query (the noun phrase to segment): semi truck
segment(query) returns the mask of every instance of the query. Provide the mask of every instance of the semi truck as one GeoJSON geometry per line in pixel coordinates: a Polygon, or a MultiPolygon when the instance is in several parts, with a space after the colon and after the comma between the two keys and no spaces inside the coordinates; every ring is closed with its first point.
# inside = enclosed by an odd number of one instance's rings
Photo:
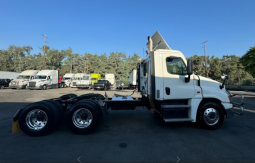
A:
{"type": "Polygon", "coordinates": [[[69,87],[70,87],[71,83],[74,78],[75,74],[73,73],[66,73],[63,77],[62,81],[61,82],[61,86],[62,88],[69,87]]]}
{"type": "Polygon", "coordinates": [[[115,88],[116,86],[115,74],[113,73],[106,73],[105,76],[105,80],[108,80],[110,82],[111,86],[111,88],[115,88]]]}
{"type": "Polygon", "coordinates": [[[81,79],[77,84],[77,88],[79,89],[80,88],[86,88],[91,89],[92,88],[91,75],[89,74],[84,74],[81,79]]]}
{"type": "Polygon", "coordinates": [[[129,75],[129,88],[133,89],[137,89],[137,71],[135,68],[134,71],[133,69],[129,75]]]}
{"type": "Polygon", "coordinates": [[[72,82],[71,83],[70,87],[72,88],[76,88],[77,87],[77,83],[82,79],[82,76],[86,73],[76,73],[74,76],[74,78],[72,82]]]}
{"type": "Polygon", "coordinates": [[[38,72],[34,78],[35,79],[30,80],[27,85],[27,89],[33,90],[36,89],[47,90],[45,89],[52,88],[50,89],[58,88],[58,79],[59,81],[58,71],[56,70],[42,70],[38,72]]]}
{"type": "Polygon", "coordinates": [[[22,74],[21,72],[17,78],[11,81],[9,86],[11,89],[15,89],[19,88],[20,89],[24,89],[26,88],[29,81],[33,80],[35,76],[39,71],[40,70],[26,70],[22,72],[22,74]]]}
{"type": "Polygon", "coordinates": [[[133,98],[132,95],[126,96],[115,93],[113,97],[109,97],[106,92],[105,95],[89,93],[78,96],[74,94],[68,94],[52,99],[36,102],[19,109],[13,118],[13,134],[22,131],[27,135],[36,136],[45,135],[56,128],[58,123],[66,116],[67,125],[74,133],[81,134],[91,133],[99,124],[100,119],[106,116],[108,109],[117,110],[133,110],[137,107],[143,107],[148,109],[158,118],[165,122],[190,122],[197,123],[200,127],[213,130],[219,128],[222,124],[225,118],[229,118],[236,114],[243,115],[243,94],[233,94],[225,89],[225,80],[227,80],[227,75],[222,75],[223,82],[221,83],[193,73],[193,65],[192,61],[188,61],[180,51],[171,49],[160,34],[157,31],[152,37],[148,37],[148,41],[147,45],[149,49],[148,57],[138,64],[138,90],[141,94],[141,98],[133,98]],[[240,102],[231,101],[234,96],[240,96],[240,102]]]}

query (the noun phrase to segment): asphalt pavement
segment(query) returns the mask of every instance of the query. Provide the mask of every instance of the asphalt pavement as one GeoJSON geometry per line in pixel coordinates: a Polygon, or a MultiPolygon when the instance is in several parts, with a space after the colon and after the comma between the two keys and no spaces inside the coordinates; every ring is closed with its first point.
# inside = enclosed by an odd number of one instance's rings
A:
{"type": "MultiPolygon", "coordinates": [[[[49,90],[44,91],[40,90],[12,90],[8,89],[0,90],[0,162],[254,162],[255,160],[255,106],[255,93],[241,91],[235,93],[241,93],[245,95],[244,115],[240,116],[236,115],[232,118],[226,119],[221,127],[216,130],[205,130],[198,127],[193,123],[164,123],[154,117],[150,111],[145,108],[140,107],[135,110],[117,111],[113,111],[109,110],[109,114],[100,123],[94,133],[86,135],[76,135],[69,130],[64,119],[57,129],[53,132],[47,135],[39,137],[31,137],[21,132],[16,134],[12,134],[12,118],[18,108],[23,107],[32,102],[55,97],[68,93],[82,94],[92,92],[92,90],[80,90],[68,88],[63,89],[49,90]]],[[[107,91],[107,94],[111,96],[115,93],[128,95],[133,92],[125,90],[123,91],[107,91]]],[[[103,90],[94,92],[104,94],[103,90]]]]}

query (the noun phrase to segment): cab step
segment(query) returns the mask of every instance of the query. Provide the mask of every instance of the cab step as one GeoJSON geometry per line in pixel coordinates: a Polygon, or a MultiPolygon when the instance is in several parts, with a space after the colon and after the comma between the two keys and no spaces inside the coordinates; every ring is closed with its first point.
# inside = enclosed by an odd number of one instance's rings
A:
{"type": "Polygon", "coordinates": [[[166,109],[179,108],[191,108],[191,105],[162,105],[161,107],[162,109],[166,109]]]}
{"type": "Polygon", "coordinates": [[[169,119],[163,119],[165,123],[166,122],[190,122],[194,120],[191,118],[179,118],[173,119],[175,118],[171,118],[169,119]]]}

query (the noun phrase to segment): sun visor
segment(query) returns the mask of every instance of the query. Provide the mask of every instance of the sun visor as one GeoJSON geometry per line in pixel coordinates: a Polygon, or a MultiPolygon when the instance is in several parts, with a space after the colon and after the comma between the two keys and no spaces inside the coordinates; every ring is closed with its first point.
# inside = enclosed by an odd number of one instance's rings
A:
{"type": "MultiPolygon", "coordinates": [[[[166,49],[171,50],[171,49],[165,41],[158,31],[155,32],[155,33],[151,38],[153,42],[153,50],[162,49],[166,49]]],[[[149,50],[149,43],[148,41],[146,45],[148,48],[149,50]]]]}

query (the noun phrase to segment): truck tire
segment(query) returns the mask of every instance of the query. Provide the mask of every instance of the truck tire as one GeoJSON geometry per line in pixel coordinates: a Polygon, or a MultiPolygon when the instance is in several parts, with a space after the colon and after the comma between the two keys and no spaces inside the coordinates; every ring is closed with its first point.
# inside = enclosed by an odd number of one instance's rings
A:
{"type": "Polygon", "coordinates": [[[58,98],[61,100],[67,100],[68,99],[77,97],[77,95],[75,94],[65,94],[67,95],[63,95],[58,98]]]}
{"type": "Polygon", "coordinates": [[[43,85],[42,89],[45,90],[47,89],[47,85],[43,85]]]}
{"type": "Polygon", "coordinates": [[[74,133],[79,134],[87,134],[92,132],[96,127],[97,126],[100,119],[100,113],[98,109],[98,107],[96,107],[92,104],[89,102],[82,101],[84,102],[79,102],[73,105],[68,113],[67,118],[67,122],[69,127],[74,133]]]}
{"type": "Polygon", "coordinates": [[[221,106],[220,107],[217,103],[211,102],[203,102],[200,106],[197,113],[197,120],[196,120],[198,125],[203,128],[207,129],[212,130],[216,129],[220,127],[224,121],[224,112],[221,106]]]}
{"type": "Polygon", "coordinates": [[[52,109],[52,104],[51,104],[46,101],[42,101],[30,104],[24,108],[24,109],[20,114],[20,115],[18,119],[19,125],[22,131],[26,134],[32,136],[41,136],[47,134],[53,130],[56,126],[58,121],[58,114],[56,110],[52,109]]]}
{"type": "Polygon", "coordinates": [[[54,105],[54,108],[51,108],[57,111],[58,113],[58,120],[57,124],[59,124],[62,120],[64,116],[64,110],[61,104],[58,102],[54,100],[47,100],[45,101],[52,103],[50,104],[54,105]]]}
{"type": "Polygon", "coordinates": [[[0,89],[4,89],[4,86],[0,86],[0,89]]]}

